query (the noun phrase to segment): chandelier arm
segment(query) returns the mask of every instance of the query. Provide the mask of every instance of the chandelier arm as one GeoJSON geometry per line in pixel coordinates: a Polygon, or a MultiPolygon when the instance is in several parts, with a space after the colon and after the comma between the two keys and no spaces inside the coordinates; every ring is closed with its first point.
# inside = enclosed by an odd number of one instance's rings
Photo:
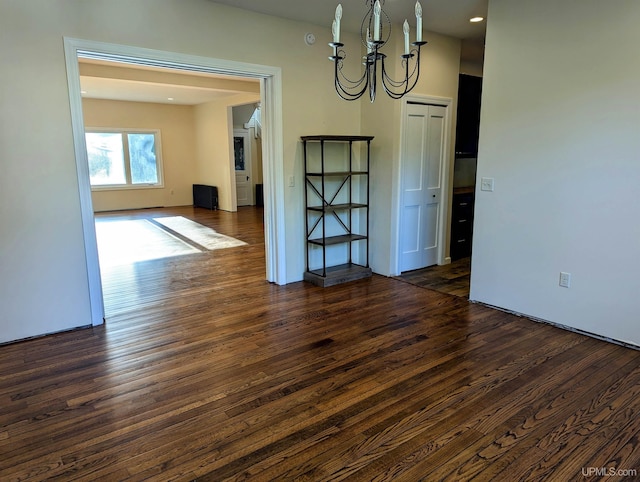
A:
{"type": "Polygon", "coordinates": [[[387,73],[385,69],[383,72],[383,77],[385,78],[387,85],[394,87],[401,87],[408,84],[409,82],[414,76],[416,72],[417,62],[415,65],[410,75],[408,71],[409,64],[407,59],[403,59],[402,64],[405,69],[405,76],[403,80],[397,81],[393,79],[387,73]]]}
{"type": "Polygon", "coordinates": [[[407,89],[407,85],[409,81],[408,74],[408,63],[406,63],[406,73],[405,80],[399,82],[394,80],[387,74],[383,58],[382,65],[382,84],[385,91],[391,98],[396,100],[401,98],[411,89],[407,89]],[[393,89],[404,86],[404,89],[401,91],[397,91],[393,89]]]}
{"type": "Polygon", "coordinates": [[[365,84],[363,88],[357,92],[353,93],[347,90],[341,85],[336,78],[335,87],[336,91],[341,98],[345,100],[351,101],[359,99],[363,95],[369,85],[365,84]]]}
{"type": "Polygon", "coordinates": [[[347,84],[351,84],[353,86],[357,86],[361,85],[366,78],[366,71],[361,78],[356,81],[351,80],[342,72],[344,61],[347,57],[346,52],[342,49],[338,47],[343,45],[341,44],[335,44],[329,44],[334,46],[335,51],[335,55],[329,58],[334,62],[336,67],[335,72],[336,78],[341,77],[347,84]]]}
{"type": "Polygon", "coordinates": [[[366,92],[369,82],[366,70],[360,79],[356,82],[350,81],[341,71],[341,69],[336,62],[335,73],[335,83],[334,83],[336,91],[342,99],[351,101],[359,99],[366,92]],[[348,83],[353,84],[350,86],[344,86],[340,80],[341,76],[348,83]],[[360,84],[363,87],[359,90],[354,92],[353,89],[359,88],[360,84]]]}
{"type": "Polygon", "coordinates": [[[349,89],[350,88],[356,88],[366,82],[367,74],[366,70],[360,78],[356,81],[351,80],[343,73],[342,69],[342,65],[339,65],[338,72],[338,78],[341,79],[341,84],[345,84],[345,88],[349,89]]]}
{"type": "Polygon", "coordinates": [[[339,48],[343,45],[335,42],[330,45],[334,48],[334,56],[329,58],[334,62],[334,86],[337,93],[342,99],[350,101],[356,100],[362,96],[367,89],[369,81],[368,77],[368,73],[366,70],[362,77],[356,81],[349,80],[342,71],[343,61],[346,56],[345,51],[339,48]],[[354,90],[362,85],[360,90],[354,91],[354,90]]]}
{"type": "Polygon", "coordinates": [[[420,45],[417,45],[418,48],[413,50],[410,55],[403,55],[403,62],[405,65],[405,79],[402,81],[394,81],[387,73],[384,64],[384,60],[383,58],[382,71],[382,75],[383,87],[389,96],[396,100],[401,98],[413,89],[416,85],[419,77],[420,55],[420,45]],[[412,71],[409,74],[409,59],[415,56],[416,60],[412,71]],[[405,87],[400,92],[393,89],[398,88],[403,86],[405,87]],[[414,55],[413,52],[417,52],[414,55]]]}

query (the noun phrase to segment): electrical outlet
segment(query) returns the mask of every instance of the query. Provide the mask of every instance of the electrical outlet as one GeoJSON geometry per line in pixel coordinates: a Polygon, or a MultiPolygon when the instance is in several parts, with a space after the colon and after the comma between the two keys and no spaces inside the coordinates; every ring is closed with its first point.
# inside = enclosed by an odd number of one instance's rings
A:
{"type": "Polygon", "coordinates": [[[494,178],[490,178],[485,177],[481,178],[481,186],[480,186],[482,191],[488,191],[493,192],[494,190],[494,178]]]}
{"type": "Polygon", "coordinates": [[[294,187],[295,185],[295,177],[293,176],[289,176],[289,181],[288,183],[289,187],[294,187]]]}
{"type": "Polygon", "coordinates": [[[560,272],[560,274],[559,285],[562,287],[569,288],[571,283],[571,274],[566,272],[560,272]]]}

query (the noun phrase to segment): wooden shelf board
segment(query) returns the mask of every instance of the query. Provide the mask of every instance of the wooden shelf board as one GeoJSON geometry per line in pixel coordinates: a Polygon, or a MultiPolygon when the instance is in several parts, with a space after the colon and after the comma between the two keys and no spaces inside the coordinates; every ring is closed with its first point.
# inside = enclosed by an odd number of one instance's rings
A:
{"type": "Polygon", "coordinates": [[[308,242],[320,246],[324,245],[326,246],[339,244],[353,241],[366,240],[367,236],[355,234],[346,234],[344,235],[326,237],[323,242],[322,238],[313,239],[309,239],[308,242]]]}
{"type": "Polygon", "coordinates": [[[366,171],[334,171],[330,172],[325,172],[324,174],[321,172],[309,172],[305,174],[308,176],[320,177],[325,176],[338,176],[361,175],[366,175],[369,173],[366,171]]]}
{"type": "Polygon", "coordinates": [[[372,272],[371,268],[355,264],[351,264],[347,264],[339,265],[326,268],[326,276],[322,276],[322,269],[307,271],[304,275],[304,280],[321,287],[326,287],[360,279],[367,278],[372,276],[372,272]]]}
{"type": "MultiPolygon", "coordinates": [[[[330,205],[324,206],[324,212],[329,212],[341,210],[344,210],[360,208],[364,208],[369,207],[365,204],[353,203],[346,203],[344,204],[340,204],[330,205]]],[[[323,212],[323,206],[310,206],[306,209],[313,211],[323,212]]]]}
{"type": "Polygon", "coordinates": [[[373,140],[374,136],[359,136],[337,135],[314,135],[310,136],[303,136],[300,138],[304,141],[335,141],[339,142],[350,141],[369,141],[373,140]]]}

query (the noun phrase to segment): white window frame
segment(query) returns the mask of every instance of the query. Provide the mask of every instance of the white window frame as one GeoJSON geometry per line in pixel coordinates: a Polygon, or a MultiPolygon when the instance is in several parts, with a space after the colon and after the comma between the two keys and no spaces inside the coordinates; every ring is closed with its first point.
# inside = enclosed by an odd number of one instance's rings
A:
{"type": "Polygon", "coordinates": [[[164,188],[164,180],[162,154],[161,131],[157,129],[112,128],[92,127],[86,127],[84,133],[114,133],[121,134],[123,138],[123,145],[124,165],[127,182],[126,184],[119,184],[91,185],[91,191],[135,190],[142,189],[155,189],[164,188]],[[151,184],[131,184],[131,170],[127,134],[153,134],[155,146],[156,162],[158,177],[158,182],[151,184]]]}

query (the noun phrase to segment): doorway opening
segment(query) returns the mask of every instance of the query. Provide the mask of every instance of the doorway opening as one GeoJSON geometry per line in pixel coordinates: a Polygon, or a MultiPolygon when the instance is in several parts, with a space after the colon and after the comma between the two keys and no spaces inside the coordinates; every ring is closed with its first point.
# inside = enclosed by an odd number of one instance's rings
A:
{"type": "Polygon", "coordinates": [[[92,319],[93,326],[104,323],[104,305],[94,219],[94,213],[86,146],[79,69],[79,57],[107,61],[113,61],[142,66],[258,79],[260,83],[260,102],[263,107],[263,128],[264,224],[266,280],[280,284],[286,284],[286,270],[284,250],[284,209],[282,151],[282,98],[281,73],[279,68],[223,60],[134,47],[75,39],[65,38],[64,43],[78,181],[92,319]]]}
{"type": "MultiPolygon", "coordinates": [[[[460,78],[457,113],[455,156],[451,168],[445,167],[446,172],[451,172],[451,183],[443,181],[443,186],[451,186],[451,194],[443,194],[443,203],[451,210],[451,225],[449,231],[449,256],[445,257],[442,249],[440,261],[437,266],[432,266],[401,273],[398,278],[409,283],[466,298],[469,297],[474,206],[480,113],[482,78],[461,74],[460,78]]],[[[443,244],[446,236],[440,238],[443,244]]]]}
{"type": "Polygon", "coordinates": [[[402,111],[402,141],[397,182],[398,196],[396,214],[397,235],[395,241],[395,259],[392,266],[392,272],[398,274],[431,266],[447,264],[450,260],[445,257],[446,223],[448,215],[449,177],[449,162],[448,149],[451,127],[450,108],[453,100],[446,98],[413,95],[404,100],[402,111]]]}
{"type": "Polygon", "coordinates": [[[234,159],[235,183],[237,202],[237,207],[251,206],[255,204],[255,186],[253,170],[251,139],[248,130],[242,129],[234,129],[233,144],[234,159]]]}
{"type": "Polygon", "coordinates": [[[427,96],[409,96],[403,104],[402,125],[402,149],[400,160],[398,187],[399,193],[397,250],[396,267],[397,279],[419,286],[458,296],[468,297],[470,266],[462,261],[451,264],[451,256],[446,256],[447,220],[450,212],[451,178],[451,162],[448,155],[450,140],[452,99],[427,96]]]}
{"type": "Polygon", "coordinates": [[[232,107],[233,137],[233,151],[232,168],[235,172],[235,190],[238,207],[249,206],[263,206],[262,155],[261,112],[259,101],[247,104],[239,105],[232,107]]]}

